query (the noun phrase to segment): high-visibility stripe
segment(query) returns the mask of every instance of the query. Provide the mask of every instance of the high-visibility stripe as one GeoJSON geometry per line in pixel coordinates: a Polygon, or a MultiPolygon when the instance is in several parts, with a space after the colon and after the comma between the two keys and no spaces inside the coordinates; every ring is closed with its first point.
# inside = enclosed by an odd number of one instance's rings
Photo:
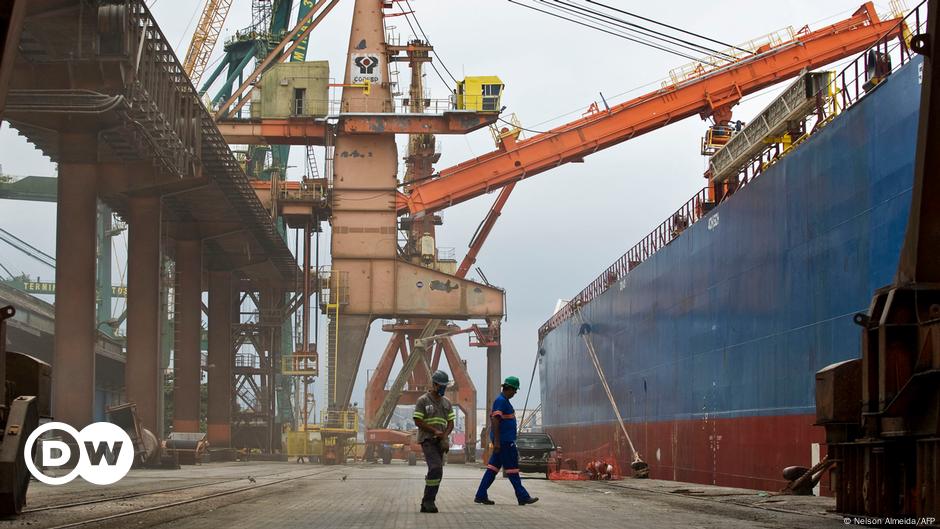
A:
{"type": "Polygon", "coordinates": [[[432,480],[426,480],[426,485],[429,486],[439,486],[441,479],[436,479],[432,480]]]}
{"type": "Polygon", "coordinates": [[[500,410],[496,410],[491,413],[491,416],[495,417],[499,416],[500,418],[503,414],[500,410]]]}
{"type": "Polygon", "coordinates": [[[425,424],[439,424],[446,425],[448,421],[448,420],[443,418],[437,417],[433,417],[424,419],[425,424]]]}
{"type": "Polygon", "coordinates": [[[519,474],[521,470],[517,469],[505,469],[505,473],[508,474],[519,474]]]}
{"type": "Polygon", "coordinates": [[[491,470],[495,472],[498,472],[499,469],[493,465],[487,464],[487,469],[491,470]]]}
{"type": "Polygon", "coordinates": [[[413,417],[417,417],[421,418],[425,417],[425,413],[416,411],[413,413],[413,417]]]}
{"type": "Polygon", "coordinates": [[[456,419],[456,414],[452,412],[452,413],[449,414],[448,417],[449,420],[453,420],[456,419]]]}

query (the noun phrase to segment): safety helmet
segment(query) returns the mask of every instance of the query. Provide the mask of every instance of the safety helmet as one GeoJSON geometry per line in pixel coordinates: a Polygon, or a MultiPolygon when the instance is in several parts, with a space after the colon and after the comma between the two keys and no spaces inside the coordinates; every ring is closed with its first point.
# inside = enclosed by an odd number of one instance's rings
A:
{"type": "Polygon", "coordinates": [[[434,372],[431,378],[433,383],[444,386],[449,386],[450,382],[449,375],[442,370],[438,370],[434,372]]]}
{"type": "Polygon", "coordinates": [[[521,384],[519,380],[516,376],[508,376],[504,381],[502,385],[514,388],[514,389],[519,390],[521,384]]]}

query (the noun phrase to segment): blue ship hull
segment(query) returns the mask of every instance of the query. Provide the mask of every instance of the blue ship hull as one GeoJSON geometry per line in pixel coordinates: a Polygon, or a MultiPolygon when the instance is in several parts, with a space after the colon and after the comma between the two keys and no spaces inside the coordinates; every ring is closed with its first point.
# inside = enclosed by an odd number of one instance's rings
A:
{"type": "MultiPolygon", "coordinates": [[[[814,427],[814,372],[832,363],[860,356],[861,330],[852,321],[853,314],[866,311],[874,290],[891,282],[897,265],[910,207],[920,87],[921,59],[915,59],[895,72],[872,92],[617,282],[582,308],[585,320],[591,323],[595,348],[636,447],[651,467],[651,477],[773,490],[784,486],[780,470],[789,465],[809,465],[824,447],[822,428],[814,427]]],[[[627,469],[630,455],[573,318],[543,336],[540,366],[544,427],[580,468],[591,457],[611,458],[627,469]]]]}

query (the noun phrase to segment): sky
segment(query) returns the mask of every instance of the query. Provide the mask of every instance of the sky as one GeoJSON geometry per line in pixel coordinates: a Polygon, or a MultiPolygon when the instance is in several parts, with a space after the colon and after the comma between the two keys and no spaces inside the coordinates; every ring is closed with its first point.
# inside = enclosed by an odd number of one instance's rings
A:
{"type": "MultiPolygon", "coordinates": [[[[502,376],[517,375],[524,385],[517,401],[525,398],[537,348],[537,328],[550,317],[559,299],[569,299],[704,186],[705,159],[699,154],[699,141],[708,125],[695,116],[587,157],[585,163],[562,166],[519,183],[477,261],[490,283],[507,289],[507,320],[503,323],[502,376]]],[[[502,103],[529,129],[542,130],[576,119],[601,96],[611,104],[654,90],[671,69],[689,62],[685,59],[544,15],[503,0],[408,0],[443,65],[458,79],[466,75],[499,75],[506,85],[502,103]]],[[[790,26],[797,30],[807,24],[813,29],[847,17],[862,4],[861,0],[778,0],[770,10],[766,2],[715,0],[704,10],[701,1],[679,0],[656,3],[609,0],[609,4],[735,45],[790,26]]],[[[0,200],[0,226],[52,255],[55,251],[55,205],[0,200]]],[[[342,0],[311,36],[307,60],[328,60],[333,77],[342,77],[354,0],[342,0]]],[[[438,247],[455,247],[458,260],[464,256],[469,241],[497,194],[493,193],[444,210],[444,227],[438,231],[438,247]]],[[[55,165],[3,123],[0,133],[0,172],[11,175],[56,176],[55,165]]],[[[180,57],[184,56],[203,2],[191,0],[148,0],[156,19],[180,57]]],[[[466,136],[438,137],[442,169],[495,149],[489,131],[481,130],[466,136]]],[[[362,403],[367,372],[377,361],[387,340],[377,321],[370,334],[352,401],[362,403]]],[[[468,347],[466,338],[458,337],[455,341],[478,389],[478,405],[484,406],[485,349],[468,347]]],[[[234,0],[212,62],[222,56],[222,43],[238,29],[249,26],[251,0],[234,0]]],[[[1,245],[0,262],[16,273],[24,272],[52,280],[55,272],[1,245]]],[[[785,84],[745,98],[735,109],[735,118],[747,121],[767,105],[785,84]]],[[[425,72],[432,98],[446,98],[454,84],[440,67],[446,85],[430,67],[425,72]]],[[[114,281],[119,283],[125,272],[126,237],[115,239],[114,281]]],[[[294,147],[287,178],[298,179],[302,173],[304,150],[294,147]]],[[[404,16],[386,19],[404,42],[413,36],[404,16]]],[[[537,376],[529,405],[539,402],[537,376]]],[[[406,91],[409,74],[404,66],[399,79],[406,91]]],[[[321,250],[327,253],[330,241],[327,233],[321,240],[321,250]]],[[[888,13],[886,2],[875,5],[879,13],[888,13]]],[[[399,138],[399,149],[404,153],[406,142],[399,138]]]]}

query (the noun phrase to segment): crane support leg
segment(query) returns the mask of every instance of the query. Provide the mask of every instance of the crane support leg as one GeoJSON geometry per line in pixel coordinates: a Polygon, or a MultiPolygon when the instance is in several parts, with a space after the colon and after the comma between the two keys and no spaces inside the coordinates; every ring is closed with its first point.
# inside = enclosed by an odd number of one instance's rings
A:
{"type": "MultiPolygon", "coordinates": [[[[63,198],[57,202],[56,254],[58,258],[55,272],[57,293],[53,363],[59,373],[69,373],[67,377],[58,376],[53,379],[53,409],[56,419],[79,429],[93,422],[95,363],[95,337],[96,215],[97,165],[89,162],[75,163],[71,160],[60,160],[58,176],[58,195],[63,198]]],[[[88,142],[81,142],[79,138],[66,136],[62,140],[64,146],[73,142],[89,146],[88,142]]]]}
{"type": "Polygon", "coordinates": [[[338,320],[331,320],[329,324],[329,339],[328,386],[330,393],[328,401],[330,409],[343,409],[348,406],[359,368],[365,343],[367,339],[372,318],[368,316],[343,314],[338,320]]]}

